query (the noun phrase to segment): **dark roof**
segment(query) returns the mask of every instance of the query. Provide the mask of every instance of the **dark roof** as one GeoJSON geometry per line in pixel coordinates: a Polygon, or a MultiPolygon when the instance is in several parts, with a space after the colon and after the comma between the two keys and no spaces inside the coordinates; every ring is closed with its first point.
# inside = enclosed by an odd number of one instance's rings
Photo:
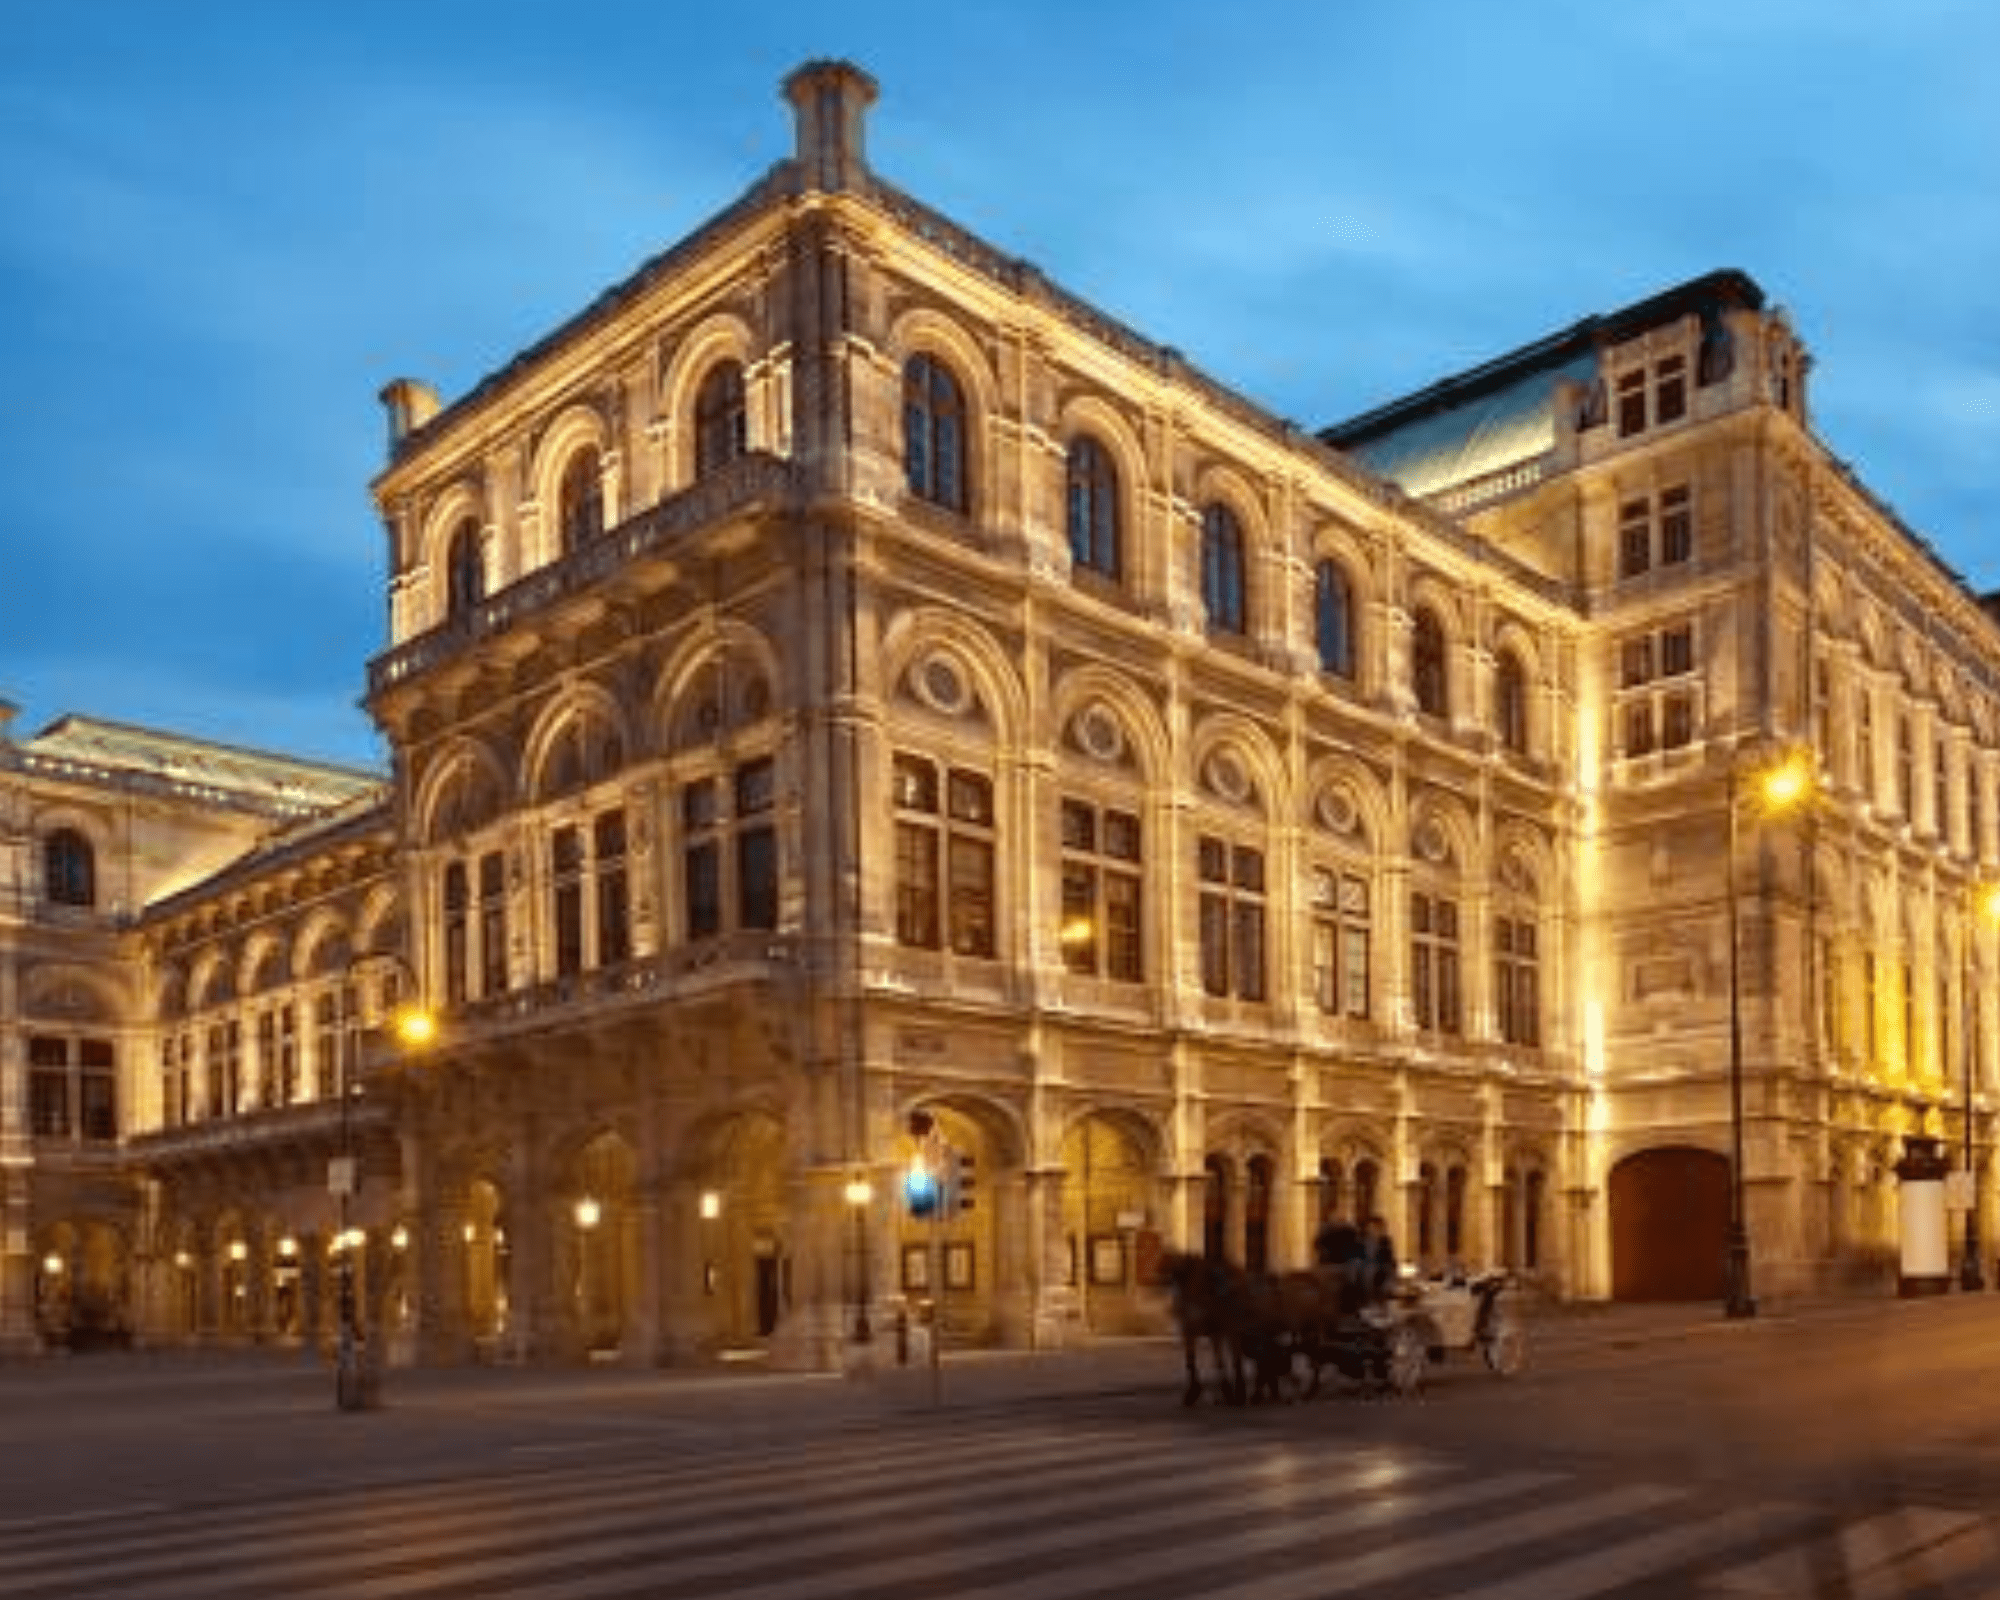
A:
{"type": "Polygon", "coordinates": [[[1590,316],[1538,341],[1321,432],[1320,439],[1419,498],[1500,475],[1545,457],[1556,444],[1557,390],[1567,382],[1588,388],[1596,379],[1603,349],[1692,314],[1713,322],[1728,308],[1762,306],[1764,297],[1757,284],[1742,272],[1727,268],[1673,287],[1619,311],[1590,316]]]}

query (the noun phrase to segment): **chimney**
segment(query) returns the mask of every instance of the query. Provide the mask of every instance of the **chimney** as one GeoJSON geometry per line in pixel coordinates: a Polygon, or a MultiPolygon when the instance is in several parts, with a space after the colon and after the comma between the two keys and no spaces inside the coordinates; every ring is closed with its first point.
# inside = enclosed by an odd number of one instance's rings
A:
{"type": "Polygon", "coordinates": [[[842,61],[812,61],[800,67],[785,80],[782,89],[796,110],[796,161],[806,186],[830,192],[864,187],[867,173],[864,138],[866,109],[877,98],[878,88],[874,79],[853,64],[842,61]]]}
{"type": "Polygon", "coordinates": [[[392,381],[381,390],[379,397],[387,412],[390,456],[394,456],[407,437],[428,423],[440,411],[440,400],[435,390],[418,380],[401,378],[392,381]]]}

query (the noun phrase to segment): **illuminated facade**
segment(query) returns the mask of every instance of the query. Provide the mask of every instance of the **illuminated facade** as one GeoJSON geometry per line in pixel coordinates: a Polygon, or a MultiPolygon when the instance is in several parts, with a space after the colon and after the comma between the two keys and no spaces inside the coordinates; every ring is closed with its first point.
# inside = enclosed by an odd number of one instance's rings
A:
{"type": "MultiPolygon", "coordinates": [[[[411,380],[389,386],[390,462],[374,486],[389,538],[391,641],[369,667],[368,706],[393,747],[393,779],[161,897],[118,939],[121,1128],[106,1158],[124,1313],[141,1337],[323,1341],[337,1216],[327,1166],[352,1153],[365,1325],[393,1351],[426,1358],[682,1360],[742,1348],[801,1366],[836,1362],[856,1319],[935,1292],[955,1338],[1037,1345],[1156,1320],[1145,1257],[1164,1239],[1276,1265],[1302,1261],[1323,1215],[1383,1211],[1407,1257],[1507,1261],[1559,1295],[1718,1294],[1731,1146],[1729,1014],[1739,1004],[1749,1233],[1763,1293],[1880,1277],[1896,1238],[1891,1166],[1906,1132],[1957,1133],[1965,1083],[1993,1085],[1992,934],[1972,927],[1981,866],[1999,863],[2000,640],[1974,598],[1809,433],[1802,348],[1750,279],[1722,272],[1577,327],[1318,437],[1276,419],[884,182],[865,163],[866,76],[826,63],[793,75],[796,153],[722,214],[448,408],[411,380]],[[902,1179],[941,1140],[967,1162],[972,1204],[912,1219],[902,1179]],[[1810,806],[1767,816],[1747,780],[1805,746],[1821,775],[1810,806]],[[441,1024],[421,1052],[391,1046],[381,1022],[414,994],[441,1024]]],[[[38,1153],[10,1207],[9,1306],[76,1219],[24,1128],[20,1005],[8,1010],[9,1139],[38,1153]]]]}

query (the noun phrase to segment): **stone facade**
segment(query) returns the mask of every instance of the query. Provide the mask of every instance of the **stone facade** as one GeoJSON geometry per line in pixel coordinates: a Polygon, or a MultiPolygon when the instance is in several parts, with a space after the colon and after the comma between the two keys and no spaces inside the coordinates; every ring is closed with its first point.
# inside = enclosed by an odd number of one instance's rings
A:
{"type": "MultiPolygon", "coordinates": [[[[1976,600],[1809,432],[1804,350],[1749,278],[1718,272],[1316,436],[1276,419],[878,178],[862,143],[873,84],[850,66],[815,63],[788,80],[797,148],[738,202],[450,407],[409,379],[387,388],[391,459],[374,486],[389,542],[391,641],[368,669],[368,704],[395,755],[386,788],[251,848],[109,932],[123,1120],[103,1173],[122,1205],[121,1311],[143,1338],[326,1341],[343,1248],[374,1349],[420,1358],[689,1360],[742,1350],[808,1366],[935,1300],[951,1339],[1037,1345],[1158,1322],[1146,1265],[1164,1243],[1293,1265],[1325,1216],[1382,1211],[1407,1258],[1503,1262],[1561,1296],[1718,1294],[1729,1201],[1739,1191],[1760,1292],[1878,1280],[1896,1237],[1892,1166],[1907,1133],[1960,1134],[1965,1091],[1994,1084],[1993,937],[1973,913],[1995,858],[1999,638],[1976,600]],[[1812,803],[1777,814],[1757,780],[1779,755],[1815,753],[1812,803]],[[928,1218],[908,1203],[917,1164],[959,1175],[928,1218]],[[389,1022],[415,1001],[439,1024],[424,1046],[396,1044],[389,1022]]],[[[9,1211],[7,1301],[18,1333],[33,1263],[79,1211],[30,1137],[11,999],[6,1138],[36,1153],[9,1211]]],[[[54,958],[16,946],[7,1000],[54,958]]],[[[1969,1142],[1990,1207],[1985,1125],[1969,1142]]]]}

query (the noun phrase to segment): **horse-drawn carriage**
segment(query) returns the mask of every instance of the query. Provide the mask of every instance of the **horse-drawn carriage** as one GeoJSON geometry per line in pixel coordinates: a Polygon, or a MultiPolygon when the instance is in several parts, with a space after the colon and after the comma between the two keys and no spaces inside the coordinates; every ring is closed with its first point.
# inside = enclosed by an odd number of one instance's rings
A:
{"type": "Polygon", "coordinates": [[[1225,1400],[1282,1399],[1299,1384],[1306,1398],[1317,1394],[1327,1369],[1354,1383],[1405,1395],[1420,1388],[1429,1367],[1454,1352],[1477,1353],[1491,1371],[1507,1377],[1521,1370],[1527,1355],[1525,1330],[1503,1298],[1510,1280],[1503,1270],[1425,1280],[1402,1278],[1378,1295],[1336,1269],[1254,1275],[1232,1264],[1172,1252],[1162,1260],[1162,1279],[1172,1292],[1174,1315],[1182,1333],[1187,1371],[1184,1404],[1195,1404],[1203,1390],[1197,1351],[1205,1339],[1211,1347],[1217,1390],[1225,1400]]]}

